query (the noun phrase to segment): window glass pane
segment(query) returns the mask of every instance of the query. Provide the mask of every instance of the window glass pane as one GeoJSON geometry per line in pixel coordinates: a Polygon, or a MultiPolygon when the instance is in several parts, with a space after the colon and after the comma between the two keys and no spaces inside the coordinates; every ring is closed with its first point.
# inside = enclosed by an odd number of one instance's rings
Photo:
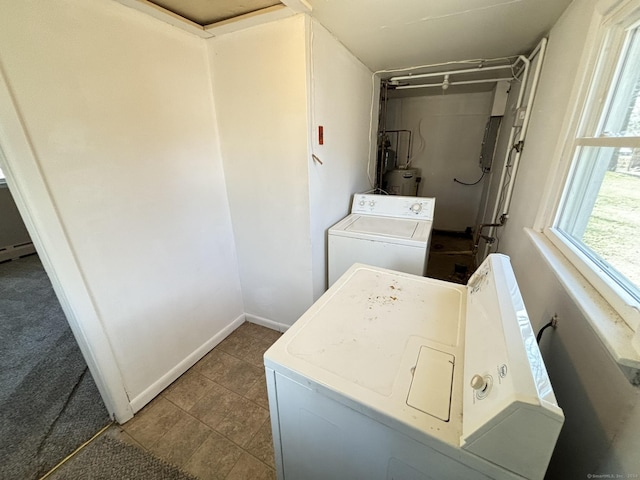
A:
{"type": "Polygon", "coordinates": [[[608,271],[613,278],[636,298],[640,299],[640,194],[640,149],[624,149],[600,147],[582,147],[579,151],[562,210],[559,216],[557,226],[577,246],[603,268],[608,271]]]}
{"type": "Polygon", "coordinates": [[[602,135],[619,137],[640,136],[640,60],[640,33],[637,28],[629,32],[629,45],[621,64],[621,70],[613,89],[613,93],[602,131],[602,135]]]}

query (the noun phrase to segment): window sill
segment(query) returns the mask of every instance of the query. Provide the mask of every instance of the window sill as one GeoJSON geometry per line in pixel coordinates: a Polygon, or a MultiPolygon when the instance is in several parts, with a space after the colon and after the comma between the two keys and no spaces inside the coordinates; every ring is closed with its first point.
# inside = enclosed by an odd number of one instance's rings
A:
{"type": "Polygon", "coordinates": [[[551,242],[544,234],[525,227],[525,231],[534,245],[583,314],[593,329],[622,371],[634,386],[640,386],[640,353],[634,346],[634,338],[636,334],[604,299],[551,242]]]}

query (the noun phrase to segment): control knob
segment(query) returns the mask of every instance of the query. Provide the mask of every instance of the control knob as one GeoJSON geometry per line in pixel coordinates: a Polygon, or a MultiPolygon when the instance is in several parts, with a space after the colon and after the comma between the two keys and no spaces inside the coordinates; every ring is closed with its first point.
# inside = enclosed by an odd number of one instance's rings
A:
{"type": "Polygon", "coordinates": [[[422,204],[420,203],[415,203],[411,205],[410,210],[415,213],[419,213],[422,209],[422,204]]]}
{"type": "Polygon", "coordinates": [[[471,387],[475,390],[480,391],[484,390],[487,386],[487,382],[485,378],[482,376],[478,374],[477,374],[472,377],[470,384],[471,382],[471,387]]]}

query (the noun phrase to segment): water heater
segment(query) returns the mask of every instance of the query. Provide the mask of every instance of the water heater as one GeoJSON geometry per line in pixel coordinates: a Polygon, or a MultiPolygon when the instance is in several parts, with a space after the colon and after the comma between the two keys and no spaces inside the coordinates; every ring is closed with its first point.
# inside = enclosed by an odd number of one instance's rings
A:
{"type": "Polygon", "coordinates": [[[418,169],[408,168],[410,169],[393,169],[385,174],[383,184],[383,190],[391,195],[412,196],[417,196],[418,183],[420,178],[418,169]]]}

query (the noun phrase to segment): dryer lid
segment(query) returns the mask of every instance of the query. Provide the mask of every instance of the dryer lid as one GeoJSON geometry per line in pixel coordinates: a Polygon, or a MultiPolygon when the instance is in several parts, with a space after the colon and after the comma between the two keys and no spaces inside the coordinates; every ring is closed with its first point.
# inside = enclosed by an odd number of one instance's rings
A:
{"type": "Polygon", "coordinates": [[[452,445],[458,446],[462,425],[462,405],[459,389],[452,386],[460,383],[462,373],[464,326],[467,291],[465,286],[356,263],[264,354],[265,366],[368,416],[402,431],[405,435],[427,441],[433,436],[452,445]]]}
{"type": "MultiPolygon", "coordinates": [[[[270,349],[267,358],[277,351],[290,365],[296,364],[301,371],[322,380],[325,385],[340,384],[343,391],[366,390],[384,396],[392,395],[404,356],[408,354],[414,365],[420,346],[436,342],[445,350],[457,347],[462,338],[461,318],[464,312],[465,288],[430,279],[369,266],[356,264],[291,328],[287,338],[270,349]],[[410,346],[412,336],[421,345],[410,346]]],[[[401,395],[406,398],[406,390],[401,395]]]]}

